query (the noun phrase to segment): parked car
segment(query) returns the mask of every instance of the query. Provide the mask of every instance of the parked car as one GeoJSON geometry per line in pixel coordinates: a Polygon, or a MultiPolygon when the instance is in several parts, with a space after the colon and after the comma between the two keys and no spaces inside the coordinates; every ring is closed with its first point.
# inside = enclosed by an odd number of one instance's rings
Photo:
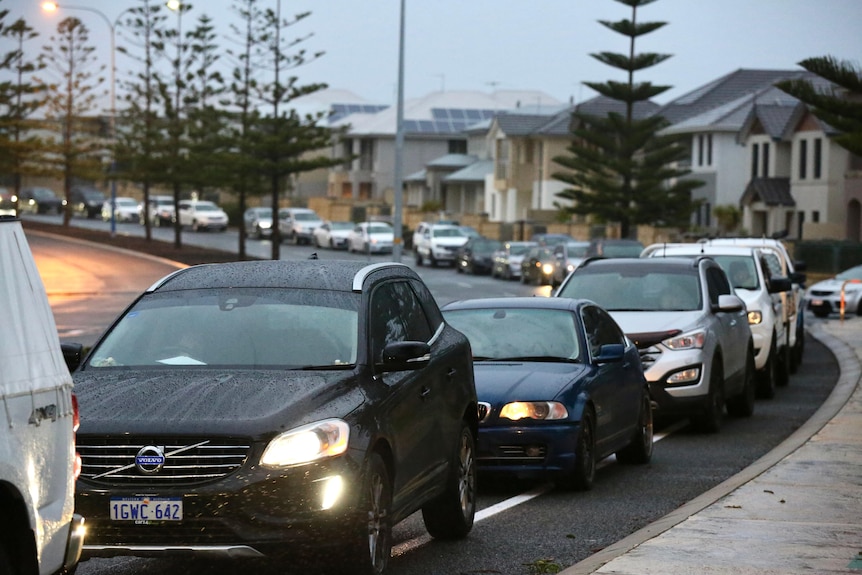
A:
{"type": "Polygon", "coordinates": [[[649,463],[653,448],[653,423],[650,397],[636,349],[606,311],[589,301],[558,298],[514,297],[477,299],[449,303],[442,309],[447,322],[467,336],[472,347],[480,415],[477,460],[480,472],[512,474],[521,477],[553,477],[566,488],[590,489],[595,477],[596,462],[615,452],[621,463],[649,463]]]}
{"type": "Polygon", "coordinates": [[[312,548],[347,565],[350,573],[379,574],[385,570],[392,544],[392,526],[420,509],[428,532],[438,539],[460,539],[471,530],[476,504],[475,451],[478,411],[469,341],[445,322],[430,292],[415,272],[404,264],[325,260],[239,262],[194,266],[171,273],[138,297],[101,337],[73,375],[81,409],[78,448],[84,461],[75,503],[88,520],[83,557],[133,555],[269,558],[293,557],[312,548]]]}
{"type": "MultiPolygon", "coordinates": [[[[170,226],[174,222],[175,216],[175,205],[173,196],[165,195],[150,195],[148,201],[147,216],[139,215],[139,220],[142,225],[145,224],[145,218],[149,218],[151,226],[157,227],[164,226],[170,226]]],[[[142,203],[139,207],[139,213],[144,212],[142,203]]]]}
{"type": "Polygon", "coordinates": [[[279,225],[279,230],[282,241],[292,241],[298,245],[303,244],[310,244],[313,239],[313,231],[324,222],[314,210],[306,208],[283,208],[278,211],[279,225]]]}
{"type": "Polygon", "coordinates": [[[787,321],[792,329],[789,333],[790,343],[792,349],[790,367],[791,372],[795,372],[798,366],[802,361],[805,339],[804,304],[807,277],[805,273],[806,265],[804,261],[792,259],[783,241],[772,238],[739,237],[737,238],[717,238],[700,240],[700,242],[715,246],[730,245],[749,247],[756,247],[764,249],[768,263],[772,263],[769,270],[773,276],[783,276],[791,280],[793,290],[786,292],[781,292],[782,301],[787,317],[787,321]]]}
{"type": "Polygon", "coordinates": [[[355,226],[354,222],[344,221],[326,221],[314,230],[313,235],[313,243],[318,247],[328,247],[334,249],[345,249],[348,247],[347,242],[349,236],[355,226]]]}
{"type": "Polygon", "coordinates": [[[478,236],[479,237],[472,237],[456,251],[455,266],[458,272],[468,271],[474,274],[490,274],[493,266],[493,256],[495,252],[502,248],[502,242],[478,236]]]}
{"type": "Polygon", "coordinates": [[[574,238],[567,234],[557,233],[538,233],[531,236],[530,240],[541,246],[553,246],[559,243],[570,242],[575,241],[574,238]]]}
{"type": "Polygon", "coordinates": [[[720,430],[725,408],[733,416],[746,417],[753,413],[755,398],[755,344],[747,321],[745,304],[735,293],[722,268],[711,257],[675,258],[618,258],[587,260],[572,272],[556,293],[557,297],[590,299],[608,311],[638,348],[653,400],[657,403],[659,415],[687,415],[696,427],[706,433],[720,430]]]}
{"type": "Polygon", "coordinates": [[[459,227],[464,235],[470,238],[483,237],[481,233],[473,227],[464,225],[460,225],[459,227]]]}
{"type": "Polygon", "coordinates": [[[590,242],[582,241],[571,241],[555,245],[553,249],[554,263],[554,269],[551,281],[551,285],[555,287],[559,286],[562,282],[584,259],[590,242]]]}
{"type": "Polygon", "coordinates": [[[259,239],[268,238],[272,236],[273,220],[273,212],[271,208],[267,207],[253,207],[246,210],[243,217],[243,227],[246,237],[250,236],[259,239]]]}
{"type": "Polygon", "coordinates": [[[394,239],[394,231],[391,225],[386,222],[363,222],[355,224],[353,229],[349,234],[347,238],[347,248],[349,252],[378,253],[390,253],[393,251],[394,239]]]}
{"type": "Polygon", "coordinates": [[[105,200],[100,210],[102,221],[110,221],[112,212],[113,211],[115,222],[138,222],[140,214],[140,205],[138,201],[130,197],[118,197],[113,200],[109,199],[105,200]]]}
{"type": "Polygon", "coordinates": [[[434,224],[425,228],[418,241],[414,246],[414,254],[416,265],[420,266],[427,260],[433,268],[442,263],[454,265],[456,252],[469,239],[458,225],[446,224],[434,224]]]}
{"type": "Polygon", "coordinates": [[[3,319],[0,323],[0,430],[0,508],[2,512],[0,531],[0,573],[13,575],[65,573],[74,570],[79,558],[84,535],[83,518],[74,510],[74,480],[80,468],[75,447],[75,430],[80,418],[72,381],[57,334],[57,329],[47,295],[20,221],[14,217],[0,215],[0,261],[4,262],[0,280],[0,306],[3,310],[3,319]]]}
{"type": "Polygon", "coordinates": [[[585,257],[603,257],[607,258],[628,257],[639,257],[645,246],[640,241],[628,239],[617,239],[600,238],[591,240],[585,257]]]}
{"type": "Polygon", "coordinates": [[[792,285],[788,278],[772,275],[760,248],[737,246],[711,246],[704,244],[674,244],[651,250],[643,250],[648,257],[692,257],[707,256],[712,258],[722,267],[736,293],[745,303],[748,315],[748,322],[753,335],[755,359],[758,376],[758,392],[761,397],[770,398],[774,396],[776,386],[788,385],[790,369],[790,335],[787,331],[793,327],[788,325],[780,293],[792,290],[792,285]]]}
{"type": "Polygon", "coordinates": [[[551,249],[546,246],[539,245],[531,248],[524,256],[521,262],[521,270],[520,279],[522,283],[527,284],[535,283],[538,285],[544,285],[552,283],[554,267],[554,257],[551,249]]]}
{"type": "Polygon", "coordinates": [[[832,278],[815,283],[806,292],[805,299],[808,308],[818,317],[826,317],[831,313],[840,311],[843,288],[844,306],[845,314],[851,314],[862,315],[862,264],[843,271],[832,278]]]}
{"type": "Polygon", "coordinates": [[[19,197],[18,206],[19,212],[29,212],[37,214],[61,213],[66,203],[65,199],[61,199],[53,190],[43,187],[23,188],[19,197]]]}
{"type": "Polygon", "coordinates": [[[211,201],[197,200],[184,200],[179,203],[179,221],[181,226],[190,226],[194,232],[205,230],[226,231],[228,224],[228,216],[221,208],[211,201]]]}
{"type": "Polygon", "coordinates": [[[69,193],[69,199],[72,205],[72,214],[92,219],[102,214],[102,206],[105,202],[105,194],[91,186],[73,186],[69,193]]]}
{"type": "Polygon", "coordinates": [[[517,241],[508,241],[503,243],[503,247],[493,255],[494,262],[491,275],[495,278],[500,278],[508,280],[520,278],[522,273],[521,266],[522,261],[529,249],[537,245],[533,242],[517,241]]]}
{"type": "Polygon", "coordinates": [[[16,216],[16,208],[15,203],[17,200],[13,193],[6,188],[0,188],[0,216],[8,215],[9,216],[16,216]]]}

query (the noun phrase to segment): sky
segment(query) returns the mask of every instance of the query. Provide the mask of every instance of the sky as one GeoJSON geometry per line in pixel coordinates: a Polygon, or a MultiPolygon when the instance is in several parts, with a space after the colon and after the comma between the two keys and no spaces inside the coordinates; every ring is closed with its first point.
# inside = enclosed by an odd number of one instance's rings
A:
{"type": "MultiPolygon", "coordinates": [[[[598,20],[617,21],[631,17],[631,8],[613,0],[404,0],[404,98],[418,98],[436,91],[540,90],[562,102],[581,102],[596,94],[582,82],[626,81],[625,74],[590,57],[591,52],[629,53],[628,39],[604,27],[598,20]]],[[[635,51],[671,54],[672,58],[635,74],[635,80],[672,87],[653,100],[663,104],[739,68],[800,70],[798,63],[805,58],[830,55],[859,65],[862,58],[862,0],[657,0],[637,10],[638,22],[666,22],[665,26],[636,40],[635,51]]],[[[280,1],[283,16],[309,11],[311,15],[289,31],[291,37],[313,34],[303,45],[309,52],[324,51],[323,57],[294,71],[301,85],[322,82],[332,88],[348,90],[370,103],[395,104],[397,92],[400,15],[401,0],[264,0],[261,5],[274,7],[280,1]]],[[[0,9],[10,10],[7,23],[21,16],[42,35],[26,46],[34,51],[48,41],[62,15],[79,17],[85,24],[106,65],[109,61],[109,24],[97,14],[72,7],[96,9],[113,22],[122,11],[138,4],[135,0],[75,0],[51,16],[40,12],[40,0],[0,0],[0,9]]],[[[183,16],[183,29],[203,14],[211,17],[224,35],[229,34],[232,0],[193,0],[192,10],[183,16]]],[[[134,64],[120,53],[117,57],[118,77],[134,64]]],[[[117,44],[122,45],[122,31],[117,26],[117,44]]]]}

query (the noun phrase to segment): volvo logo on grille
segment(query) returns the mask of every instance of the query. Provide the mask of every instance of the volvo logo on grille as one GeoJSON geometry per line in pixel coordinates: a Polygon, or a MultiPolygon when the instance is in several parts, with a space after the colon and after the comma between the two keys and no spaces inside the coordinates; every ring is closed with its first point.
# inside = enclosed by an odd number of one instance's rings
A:
{"type": "Polygon", "coordinates": [[[158,473],[164,466],[166,458],[162,447],[154,446],[145,446],[138,451],[135,457],[135,466],[142,474],[151,474],[158,473]]]}

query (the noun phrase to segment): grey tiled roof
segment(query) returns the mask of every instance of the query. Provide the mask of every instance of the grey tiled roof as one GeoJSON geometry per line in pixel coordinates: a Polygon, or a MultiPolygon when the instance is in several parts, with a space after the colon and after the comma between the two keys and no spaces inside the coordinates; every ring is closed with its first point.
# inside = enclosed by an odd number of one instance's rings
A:
{"type": "MultiPolygon", "coordinates": [[[[603,117],[612,112],[620,114],[625,114],[626,106],[624,102],[600,95],[583,102],[575,107],[577,111],[584,114],[603,117]]],[[[651,101],[644,102],[636,102],[633,109],[633,114],[636,119],[646,117],[656,112],[661,106],[651,101]]]]}
{"type": "Polygon", "coordinates": [[[503,114],[499,114],[494,118],[501,131],[508,136],[525,136],[531,134],[544,123],[548,121],[548,115],[507,113],[503,114]]]}
{"type": "Polygon", "coordinates": [[[467,182],[483,182],[488,174],[493,173],[494,167],[494,160],[480,160],[472,164],[445,177],[444,181],[448,183],[467,182]]]}
{"type": "Polygon", "coordinates": [[[755,94],[765,89],[770,88],[778,81],[783,79],[804,78],[812,78],[812,74],[804,70],[763,70],[739,69],[682,96],[662,106],[657,113],[662,114],[671,124],[677,124],[685,120],[704,113],[749,95],[755,94]]]}
{"type": "Polygon", "coordinates": [[[789,178],[754,178],[748,184],[745,191],[740,199],[740,204],[745,205],[760,201],[764,203],[768,206],[781,206],[794,207],[796,203],[790,192],[790,182],[789,178]]]}
{"type": "Polygon", "coordinates": [[[447,154],[431,161],[426,164],[427,167],[448,168],[461,168],[471,164],[477,160],[477,156],[462,154],[447,154]]]}

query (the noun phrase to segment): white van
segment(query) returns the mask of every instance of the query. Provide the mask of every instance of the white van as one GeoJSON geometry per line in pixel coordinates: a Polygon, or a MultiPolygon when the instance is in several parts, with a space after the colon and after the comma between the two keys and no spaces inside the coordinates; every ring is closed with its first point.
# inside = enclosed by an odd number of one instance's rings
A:
{"type": "Polygon", "coordinates": [[[69,571],[76,565],[81,553],[84,533],[83,518],[74,513],[74,484],[80,465],[75,449],[75,433],[78,417],[77,403],[72,392],[72,381],[63,353],[46,293],[20,222],[14,217],[0,215],[0,309],[4,309],[0,329],[0,488],[0,574],[38,573],[44,575],[69,571]]]}

